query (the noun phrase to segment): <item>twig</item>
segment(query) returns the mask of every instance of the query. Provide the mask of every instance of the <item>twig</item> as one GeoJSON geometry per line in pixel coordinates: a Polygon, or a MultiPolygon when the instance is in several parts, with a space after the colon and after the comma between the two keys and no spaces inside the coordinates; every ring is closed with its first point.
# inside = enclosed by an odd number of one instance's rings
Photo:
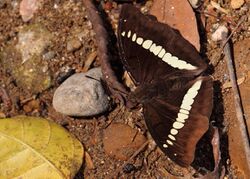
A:
{"type": "Polygon", "coordinates": [[[30,97],[29,97],[20,101],[20,104],[23,105],[29,102],[30,101],[34,100],[36,97],[34,96],[30,97]]]}
{"type": "Polygon", "coordinates": [[[93,161],[90,155],[86,150],[85,152],[85,159],[86,167],[91,170],[95,168],[93,161]]]}
{"type": "Polygon", "coordinates": [[[234,96],[235,106],[236,110],[236,114],[238,121],[240,130],[239,130],[241,135],[244,147],[245,155],[248,167],[250,170],[250,151],[249,140],[246,126],[246,122],[244,118],[241,100],[239,93],[239,91],[236,80],[235,70],[233,65],[233,61],[231,52],[230,45],[228,42],[227,38],[227,34],[224,34],[222,44],[225,44],[224,48],[224,52],[229,73],[231,84],[232,82],[232,88],[234,96]]]}
{"type": "Polygon", "coordinates": [[[7,109],[11,109],[12,103],[11,99],[6,91],[3,87],[0,87],[0,97],[2,100],[4,104],[7,109]]]}
{"type": "Polygon", "coordinates": [[[140,152],[144,150],[144,148],[148,145],[149,141],[148,140],[143,144],[142,145],[137,151],[134,152],[134,153],[122,166],[117,169],[117,172],[115,172],[115,175],[118,175],[121,171],[126,165],[126,164],[131,162],[140,152]]]}
{"type": "Polygon", "coordinates": [[[223,8],[217,3],[213,1],[210,2],[210,3],[213,7],[222,12],[226,14],[230,13],[228,12],[230,11],[223,8]]]}
{"type": "Polygon", "coordinates": [[[87,72],[89,69],[92,63],[93,63],[97,56],[97,52],[95,51],[91,53],[90,53],[87,58],[87,59],[84,64],[84,66],[82,70],[83,72],[87,72]]]}
{"type": "Polygon", "coordinates": [[[213,147],[213,152],[215,164],[215,170],[218,170],[219,164],[221,159],[220,144],[220,140],[218,128],[214,127],[213,126],[214,132],[211,142],[211,143],[213,147]]]}
{"type": "Polygon", "coordinates": [[[111,123],[116,119],[117,119],[117,115],[119,114],[122,109],[122,107],[119,107],[117,112],[116,113],[113,117],[112,116],[110,121],[108,121],[108,123],[102,128],[105,129],[110,126],[111,123]]]}
{"type": "Polygon", "coordinates": [[[233,34],[237,31],[239,27],[244,21],[246,17],[246,15],[244,16],[242,16],[236,26],[232,31],[228,37],[227,37],[223,43],[222,47],[222,51],[223,50],[225,46],[231,38],[233,34]]]}
{"type": "Polygon", "coordinates": [[[220,137],[219,133],[218,128],[213,126],[214,125],[210,125],[211,132],[213,133],[211,137],[211,142],[213,150],[213,154],[214,158],[215,166],[213,171],[206,174],[205,176],[199,177],[199,179],[208,179],[213,178],[215,179],[224,178],[225,174],[225,169],[223,165],[222,169],[220,174],[220,172],[219,167],[221,159],[220,142],[220,137]]]}
{"type": "Polygon", "coordinates": [[[86,8],[88,13],[88,17],[91,22],[93,26],[93,28],[96,34],[95,36],[98,48],[97,53],[100,59],[102,71],[104,79],[110,88],[111,92],[114,96],[116,98],[120,100],[120,102],[124,102],[124,98],[126,98],[127,91],[124,86],[120,83],[119,82],[112,68],[110,63],[110,59],[108,51],[108,37],[109,37],[99,13],[96,8],[94,4],[93,0],[83,0],[83,4],[84,4],[86,8]]]}
{"type": "Polygon", "coordinates": [[[216,62],[212,64],[214,65],[212,66],[216,67],[218,64],[221,58],[220,58],[222,53],[224,50],[225,45],[226,45],[231,38],[233,34],[237,31],[239,27],[244,21],[246,17],[247,16],[242,16],[236,26],[231,32],[229,36],[225,37],[227,38],[223,40],[221,47],[221,50],[217,53],[219,54],[215,56],[215,60],[211,60],[211,62],[214,61],[216,62]]]}
{"type": "MultiPolygon", "coordinates": [[[[229,81],[227,82],[222,85],[222,89],[224,90],[232,87],[231,84],[231,82],[229,81]]],[[[245,83],[243,82],[247,79],[246,78],[245,76],[242,77],[237,79],[237,84],[238,86],[242,84],[243,83],[245,83]]]]}

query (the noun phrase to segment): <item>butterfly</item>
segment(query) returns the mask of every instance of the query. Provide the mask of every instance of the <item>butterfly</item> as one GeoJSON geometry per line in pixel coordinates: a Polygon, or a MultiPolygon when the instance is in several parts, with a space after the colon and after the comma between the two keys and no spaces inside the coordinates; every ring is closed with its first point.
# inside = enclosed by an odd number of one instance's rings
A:
{"type": "Polygon", "coordinates": [[[124,4],[120,14],[118,29],[118,44],[121,60],[126,70],[137,88],[130,93],[130,99],[143,105],[143,114],[148,130],[158,146],[170,159],[182,167],[186,167],[190,165],[194,159],[196,144],[208,129],[210,116],[212,111],[213,103],[213,82],[211,77],[202,75],[207,68],[207,64],[200,56],[195,47],[182,37],[179,32],[168,25],[158,22],[157,19],[151,16],[143,15],[134,5],[124,4]]]}

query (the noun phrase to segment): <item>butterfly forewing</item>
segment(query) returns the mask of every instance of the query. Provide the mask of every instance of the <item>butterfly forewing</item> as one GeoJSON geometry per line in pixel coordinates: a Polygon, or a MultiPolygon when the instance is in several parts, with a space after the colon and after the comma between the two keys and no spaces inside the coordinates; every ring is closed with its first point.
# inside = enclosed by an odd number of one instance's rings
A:
{"type": "Polygon", "coordinates": [[[167,25],[158,22],[152,18],[144,15],[136,8],[130,5],[124,5],[121,12],[120,17],[118,31],[119,50],[124,64],[136,84],[140,84],[153,81],[152,80],[166,79],[166,77],[181,76],[194,76],[199,74],[206,69],[207,65],[201,58],[195,48],[178,33],[178,32],[167,25]]]}
{"type": "MultiPolygon", "coordinates": [[[[175,95],[170,96],[169,94],[161,94],[155,97],[143,104],[144,110],[144,116],[149,130],[152,136],[160,148],[174,161],[178,164],[185,167],[191,164],[194,158],[195,148],[198,141],[208,129],[208,123],[212,108],[212,98],[213,94],[212,85],[212,81],[210,77],[200,77],[195,80],[187,82],[186,85],[180,85],[181,89],[177,89],[172,91],[175,95]],[[196,85],[199,83],[200,87],[196,85]],[[179,93],[178,97],[175,96],[179,93]],[[203,97],[205,93],[206,97],[203,97]]],[[[167,89],[165,93],[170,93],[167,89]]],[[[159,84],[163,86],[163,83],[159,84]]],[[[168,89],[168,86],[164,87],[168,89]]]]}

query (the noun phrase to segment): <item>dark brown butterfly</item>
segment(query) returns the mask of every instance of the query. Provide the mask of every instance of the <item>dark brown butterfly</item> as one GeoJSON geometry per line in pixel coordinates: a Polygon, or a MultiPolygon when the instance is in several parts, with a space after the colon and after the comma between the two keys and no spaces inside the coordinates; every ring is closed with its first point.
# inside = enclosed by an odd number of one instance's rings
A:
{"type": "Polygon", "coordinates": [[[211,77],[201,75],[206,70],[207,65],[200,56],[196,49],[175,30],[165,24],[159,23],[156,19],[151,16],[145,16],[136,8],[131,5],[123,5],[120,16],[118,32],[118,42],[121,59],[126,69],[137,87],[131,96],[135,101],[143,105],[143,112],[146,123],[150,133],[157,144],[168,157],[181,166],[186,167],[193,162],[196,145],[199,140],[207,130],[212,109],[213,103],[213,83],[211,77]]]}

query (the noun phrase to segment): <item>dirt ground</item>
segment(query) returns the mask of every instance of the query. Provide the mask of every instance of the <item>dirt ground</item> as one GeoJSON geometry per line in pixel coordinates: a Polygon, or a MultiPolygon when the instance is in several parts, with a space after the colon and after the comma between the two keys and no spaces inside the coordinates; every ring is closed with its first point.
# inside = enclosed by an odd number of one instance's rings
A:
{"type": "MultiPolygon", "coordinates": [[[[4,50],[8,45],[16,42],[18,32],[20,27],[25,25],[38,23],[42,24],[51,32],[56,35],[52,45],[46,50],[55,52],[54,58],[48,61],[48,68],[50,69],[52,77],[52,86],[48,89],[38,94],[33,94],[26,90],[17,86],[11,73],[4,71],[0,66],[0,84],[8,93],[13,103],[12,109],[6,109],[1,100],[0,113],[1,117],[10,117],[18,115],[25,115],[38,116],[48,118],[65,127],[81,141],[89,155],[89,160],[93,161],[93,167],[84,164],[75,178],[109,178],[118,176],[122,178],[176,178],[180,177],[189,178],[197,176],[198,173],[205,173],[213,170],[214,165],[212,161],[212,148],[207,133],[199,143],[197,149],[197,156],[192,167],[185,169],[179,167],[169,160],[161,151],[150,144],[142,151],[123,169],[124,161],[117,160],[109,156],[104,152],[102,139],[104,130],[106,125],[111,122],[119,122],[128,124],[132,127],[139,130],[150,139],[143,118],[139,113],[139,109],[131,111],[127,109],[123,106],[115,103],[106,114],[92,118],[76,118],[65,116],[55,111],[52,106],[52,101],[53,93],[67,74],[67,70],[71,69],[76,72],[82,72],[86,61],[97,49],[91,24],[88,19],[86,10],[81,0],[68,1],[60,0],[51,1],[46,0],[42,6],[28,23],[24,23],[15,4],[19,1],[6,1],[4,6],[0,8],[0,52],[4,50]],[[73,51],[68,51],[66,45],[69,37],[80,30],[84,30],[83,45],[79,48],[73,51]],[[55,11],[55,2],[58,6],[55,11]]],[[[245,112],[245,116],[248,121],[248,129],[250,129],[249,114],[250,110],[250,81],[249,76],[250,65],[249,61],[250,57],[250,10],[250,1],[246,2],[243,9],[235,10],[230,9],[230,1],[226,0],[223,7],[231,10],[227,16],[222,14],[217,11],[213,11],[218,18],[213,15],[206,15],[206,28],[201,32],[202,46],[202,56],[212,62],[208,72],[214,77],[214,107],[211,119],[219,129],[220,135],[222,159],[221,165],[226,168],[226,178],[246,178],[250,176],[250,171],[245,167],[244,154],[242,147],[235,110],[233,94],[230,87],[225,87],[229,81],[225,60],[221,54],[221,48],[215,42],[211,41],[211,31],[213,24],[228,24],[231,31],[234,30],[240,18],[245,15],[249,18],[240,24],[233,34],[232,39],[232,46],[234,50],[235,64],[237,72],[237,77],[241,80],[240,88],[245,112]]],[[[111,0],[101,2],[110,18],[108,19],[114,27],[117,27],[118,13],[121,6],[111,0]]],[[[91,68],[101,65],[97,57],[91,66],[91,68]]],[[[208,6],[209,2],[205,1],[204,7],[208,6]]],[[[141,3],[142,7],[145,2],[141,3]]]]}

